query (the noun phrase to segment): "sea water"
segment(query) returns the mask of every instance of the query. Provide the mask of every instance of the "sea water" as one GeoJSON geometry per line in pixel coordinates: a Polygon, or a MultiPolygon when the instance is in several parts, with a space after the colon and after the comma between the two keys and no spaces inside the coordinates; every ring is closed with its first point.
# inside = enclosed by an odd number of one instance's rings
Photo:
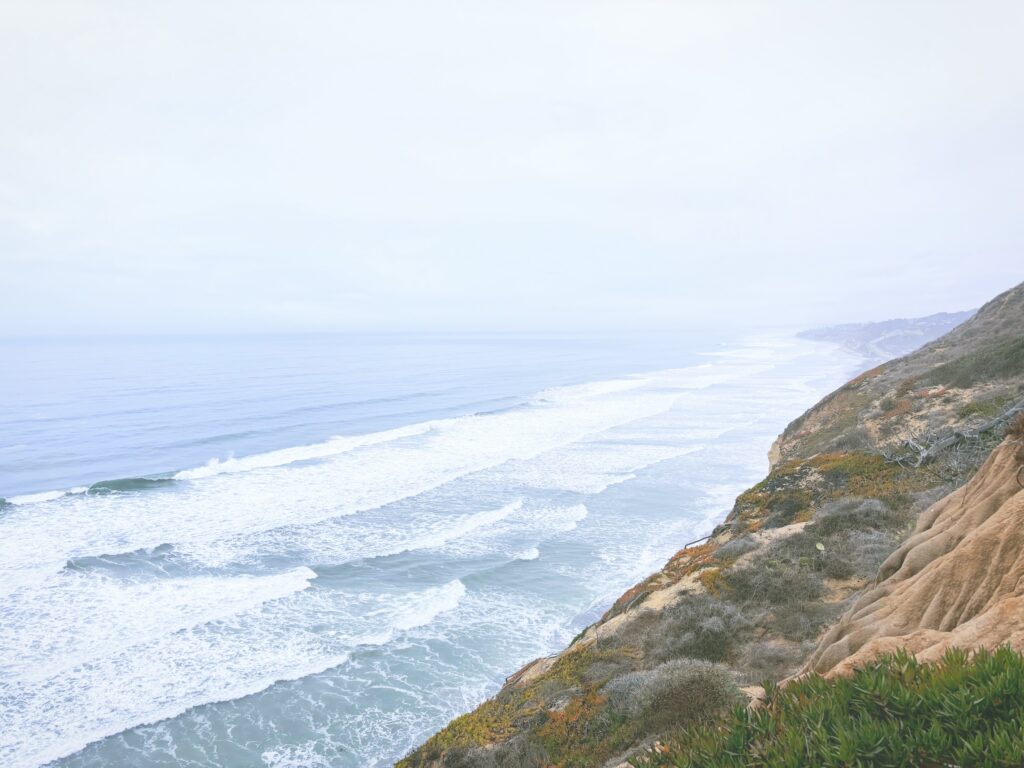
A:
{"type": "Polygon", "coordinates": [[[736,495],[766,472],[766,450],[784,425],[852,374],[860,361],[829,345],[765,333],[714,338],[704,334],[521,336],[352,335],[0,341],[0,608],[0,764],[9,768],[110,766],[349,767],[387,766],[455,716],[476,706],[526,661],[560,649],[624,590],[724,517],[736,495]]]}

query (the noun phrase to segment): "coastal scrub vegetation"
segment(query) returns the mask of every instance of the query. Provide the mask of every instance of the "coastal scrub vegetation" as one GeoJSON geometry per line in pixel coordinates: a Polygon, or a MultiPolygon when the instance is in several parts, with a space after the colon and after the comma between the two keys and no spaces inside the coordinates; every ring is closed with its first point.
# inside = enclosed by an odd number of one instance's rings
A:
{"type": "Polygon", "coordinates": [[[852,577],[871,578],[902,538],[912,519],[906,510],[896,511],[880,500],[851,497],[826,504],[816,511],[811,522],[801,531],[772,543],[760,557],[766,569],[786,567],[834,579],[844,579],[852,577]]]}
{"type": "Polygon", "coordinates": [[[648,663],[657,663],[682,657],[719,662],[731,659],[737,647],[749,633],[751,624],[736,607],[704,594],[686,594],[659,613],[645,611],[635,619],[629,633],[612,645],[619,647],[631,646],[638,649],[648,663]]]}
{"type": "Polygon", "coordinates": [[[1018,377],[1024,375],[1024,337],[1019,337],[1001,340],[948,363],[936,367],[928,374],[927,379],[929,383],[965,388],[973,386],[980,382],[1018,377]]]}
{"type": "Polygon", "coordinates": [[[933,487],[936,483],[935,478],[927,473],[887,461],[885,457],[877,453],[853,452],[836,452],[818,455],[806,460],[794,459],[779,465],[762,481],[739,496],[731,516],[734,530],[741,526],[749,531],[782,527],[798,522],[807,522],[828,503],[850,498],[874,498],[897,511],[906,507],[912,493],[933,487]]]}
{"type": "Polygon", "coordinates": [[[973,654],[951,648],[938,663],[921,663],[904,651],[882,657],[849,677],[826,680],[815,675],[781,687],[767,683],[764,705],[754,709],[739,705],[712,727],[687,727],[667,744],[633,761],[644,768],[781,768],[792,766],[947,766],[1020,766],[1024,748],[1024,656],[1006,647],[990,652],[982,649],[973,654]]]}
{"type": "Polygon", "coordinates": [[[703,720],[740,702],[741,697],[727,669],[710,662],[682,658],[668,661],[652,669],[623,675],[609,682],[601,692],[608,697],[610,713],[638,720],[647,733],[656,733],[671,727],[703,720]]]}

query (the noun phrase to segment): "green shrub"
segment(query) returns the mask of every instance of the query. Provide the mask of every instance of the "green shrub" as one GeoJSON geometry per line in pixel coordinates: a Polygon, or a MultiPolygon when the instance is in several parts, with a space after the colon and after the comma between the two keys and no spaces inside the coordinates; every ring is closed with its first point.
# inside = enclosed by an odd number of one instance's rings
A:
{"type": "Polygon", "coordinates": [[[764,523],[764,528],[774,528],[786,526],[794,522],[797,515],[808,507],[810,502],[809,494],[805,491],[799,490],[780,490],[771,494],[766,502],[765,506],[768,513],[764,523]]]}
{"type": "Polygon", "coordinates": [[[812,523],[808,527],[808,531],[822,537],[843,531],[862,531],[870,529],[884,531],[897,530],[905,526],[907,521],[906,515],[895,512],[881,500],[850,497],[825,504],[815,513],[812,523]]]}
{"type": "Polygon", "coordinates": [[[650,679],[651,671],[634,671],[615,678],[607,683],[601,691],[607,698],[609,708],[615,713],[623,717],[636,718],[642,715],[644,708],[640,703],[640,692],[650,679]]]}
{"type": "Polygon", "coordinates": [[[873,499],[848,498],[826,504],[818,510],[810,524],[802,531],[771,543],[753,566],[771,569],[788,568],[816,573],[830,578],[841,579],[857,576],[864,578],[873,577],[881,564],[895,548],[900,538],[898,532],[905,528],[909,520],[908,514],[895,512],[883,502],[873,499]]]}
{"type": "Polygon", "coordinates": [[[749,623],[736,607],[708,595],[685,595],[659,613],[651,612],[636,619],[631,632],[623,634],[623,640],[638,648],[646,659],[657,662],[684,657],[720,661],[730,658],[737,643],[741,641],[749,630],[749,623]]]}
{"type": "Polygon", "coordinates": [[[899,543],[899,537],[892,533],[875,529],[841,531],[828,536],[821,536],[809,526],[806,530],[775,543],[765,554],[765,559],[791,567],[811,571],[833,579],[844,579],[852,577],[871,578],[876,575],[879,567],[899,543]]]}
{"type": "Polygon", "coordinates": [[[1001,415],[1010,403],[1011,399],[1009,396],[996,396],[998,397],[981,398],[970,401],[959,408],[956,415],[961,419],[976,418],[990,419],[1001,415]]]}
{"type": "Polygon", "coordinates": [[[756,605],[779,606],[794,604],[804,604],[817,599],[824,593],[824,586],[820,576],[813,571],[780,561],[763,558],[758,558],[755,562],[747,566],[731,569],[725,572],[723,579],[725,587],[723,593],[729,600],[742,605],[756,605]]]}
{"type": "Polygon", "coordinates": [[[721,561],[732,560],[758,548],[758,544],[750,534],[737,537],[719,547],[715,552],[715,557],[721,561]]]}
{"type": "Polygon", "coordinates": [[[779,680],[796,671],[809,654],[809,648],[797,644],[775,641],[757,641],[747,645],[743,650],[742,656],[736,666],[741,672],[743,682],[751,684],[762,683],[765,679],[779,680]]]}
{"type": "Polygon", "coordinates": [[[806,604],[794,603],[773,608],[770,617],[762,620],[763,624],[769,626],[782,637],[794,641],[805,641],[817,638],[825,626],[832,623],[842,611],[842,605],[837,603],[811,602],[806,604]]]}
{"type": "Polygon", "coordinates": [[[644,733],[652,734],[701,720],[707,720],[739,702],[741,697],[727,670],[721,666],[703,661],[688,659],[676,659],[662,664],[648,671],[629,673],[609,682],[602,691],[613,713],[640,723],[644,733]]]}
{"type": "Polygon", "coordinates": [[[972,655],[957,649],[950,650],[939,663],[920,663],[903,651],[880,659],[850,677],[827,681],[815,675],[781,688],[767,683],[765,706],[753,710],[740,705],[713,726],[689,727],[678,734],[667,753],[649,755],[634,762],[638,766],[686,768],[780,768],[794,766],[967,766],[1020,767],[1024,758],[1024,657],[1006,647],[992,653],[982,650],[972,655]]]}
{"type": "Polygon", "coordinates": [[[821,554],[822,566],[822,573],[829,578],[844,579],[852,577],[869,578],[875,577],[880,566],[896,548],[899,542],[899,538],[890,533],[874,530],[867,531],[853,531],[829,537],[821,554]]]}
{"type": "Polygon", "coordinates": [[[827,444],[826,449],[832,452],[846,452],[870,450],[873,445],[873,441],[867,430],[861,427],[852,427],[837,436],[827,444]]]}

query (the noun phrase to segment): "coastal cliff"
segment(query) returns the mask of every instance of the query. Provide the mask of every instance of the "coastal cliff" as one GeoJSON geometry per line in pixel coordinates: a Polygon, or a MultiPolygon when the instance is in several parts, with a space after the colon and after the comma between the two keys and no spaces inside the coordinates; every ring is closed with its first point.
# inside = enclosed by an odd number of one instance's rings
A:
{"type": "Polygon", "coordinates": [[[923,660],[936,660],[952,647],[995,649],[1002,644],[1024,649],[1024,416],[1017,416],[1006,438],[969,483],[936,503],[919,517],[913,534],[880,566],[877,583],[860,595],[839,622],[826,633],[803,669],[827,675],[848,674],[881,654],[903,648],[923,660]]]}
{"type": "Polygon", "coordinates": [[[493,698],[453,722],[398,764],[411,767],[617,766],[634,757],[660,754],[677,731],[711,722],[738,702],[765,695],[759,684],[810,672],[846,675],[883,652],[905,647],[931,660],[950,647],[991,648],[1007,642],[1019,648],[1024,640],[1017,581],[1024,583],[1024,539],[1016,533],[1024,515],[1020,482],[1024,412],[1024,283],[993,299],[962,325],[911,354],[869,370],[831,394],[789,425],[773,447],[770,475],[738,497],[730,514],[705,542],[679,551],[663,568],[626,592],[560,655],[535,661],[513,675],[493,698]]]}

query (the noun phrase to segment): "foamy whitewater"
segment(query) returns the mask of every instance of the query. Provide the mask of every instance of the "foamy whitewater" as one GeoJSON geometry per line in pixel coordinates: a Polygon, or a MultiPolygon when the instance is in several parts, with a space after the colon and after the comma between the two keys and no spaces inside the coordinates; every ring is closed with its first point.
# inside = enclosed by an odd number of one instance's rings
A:
{"type": "Polygon", "coordinates": [[[7,375],[0,392],[0,766],[374,766],[388,765],[456,715],[475,706],[526,661],[561,648],[626,588],[722,519],[738,493],[764,475],[768,446],[785,424],[855,372],[859,361],[833,346],[762,334],[730,342],[692,337],[319,337],[255,339],[3,343],[7,375]]]}

